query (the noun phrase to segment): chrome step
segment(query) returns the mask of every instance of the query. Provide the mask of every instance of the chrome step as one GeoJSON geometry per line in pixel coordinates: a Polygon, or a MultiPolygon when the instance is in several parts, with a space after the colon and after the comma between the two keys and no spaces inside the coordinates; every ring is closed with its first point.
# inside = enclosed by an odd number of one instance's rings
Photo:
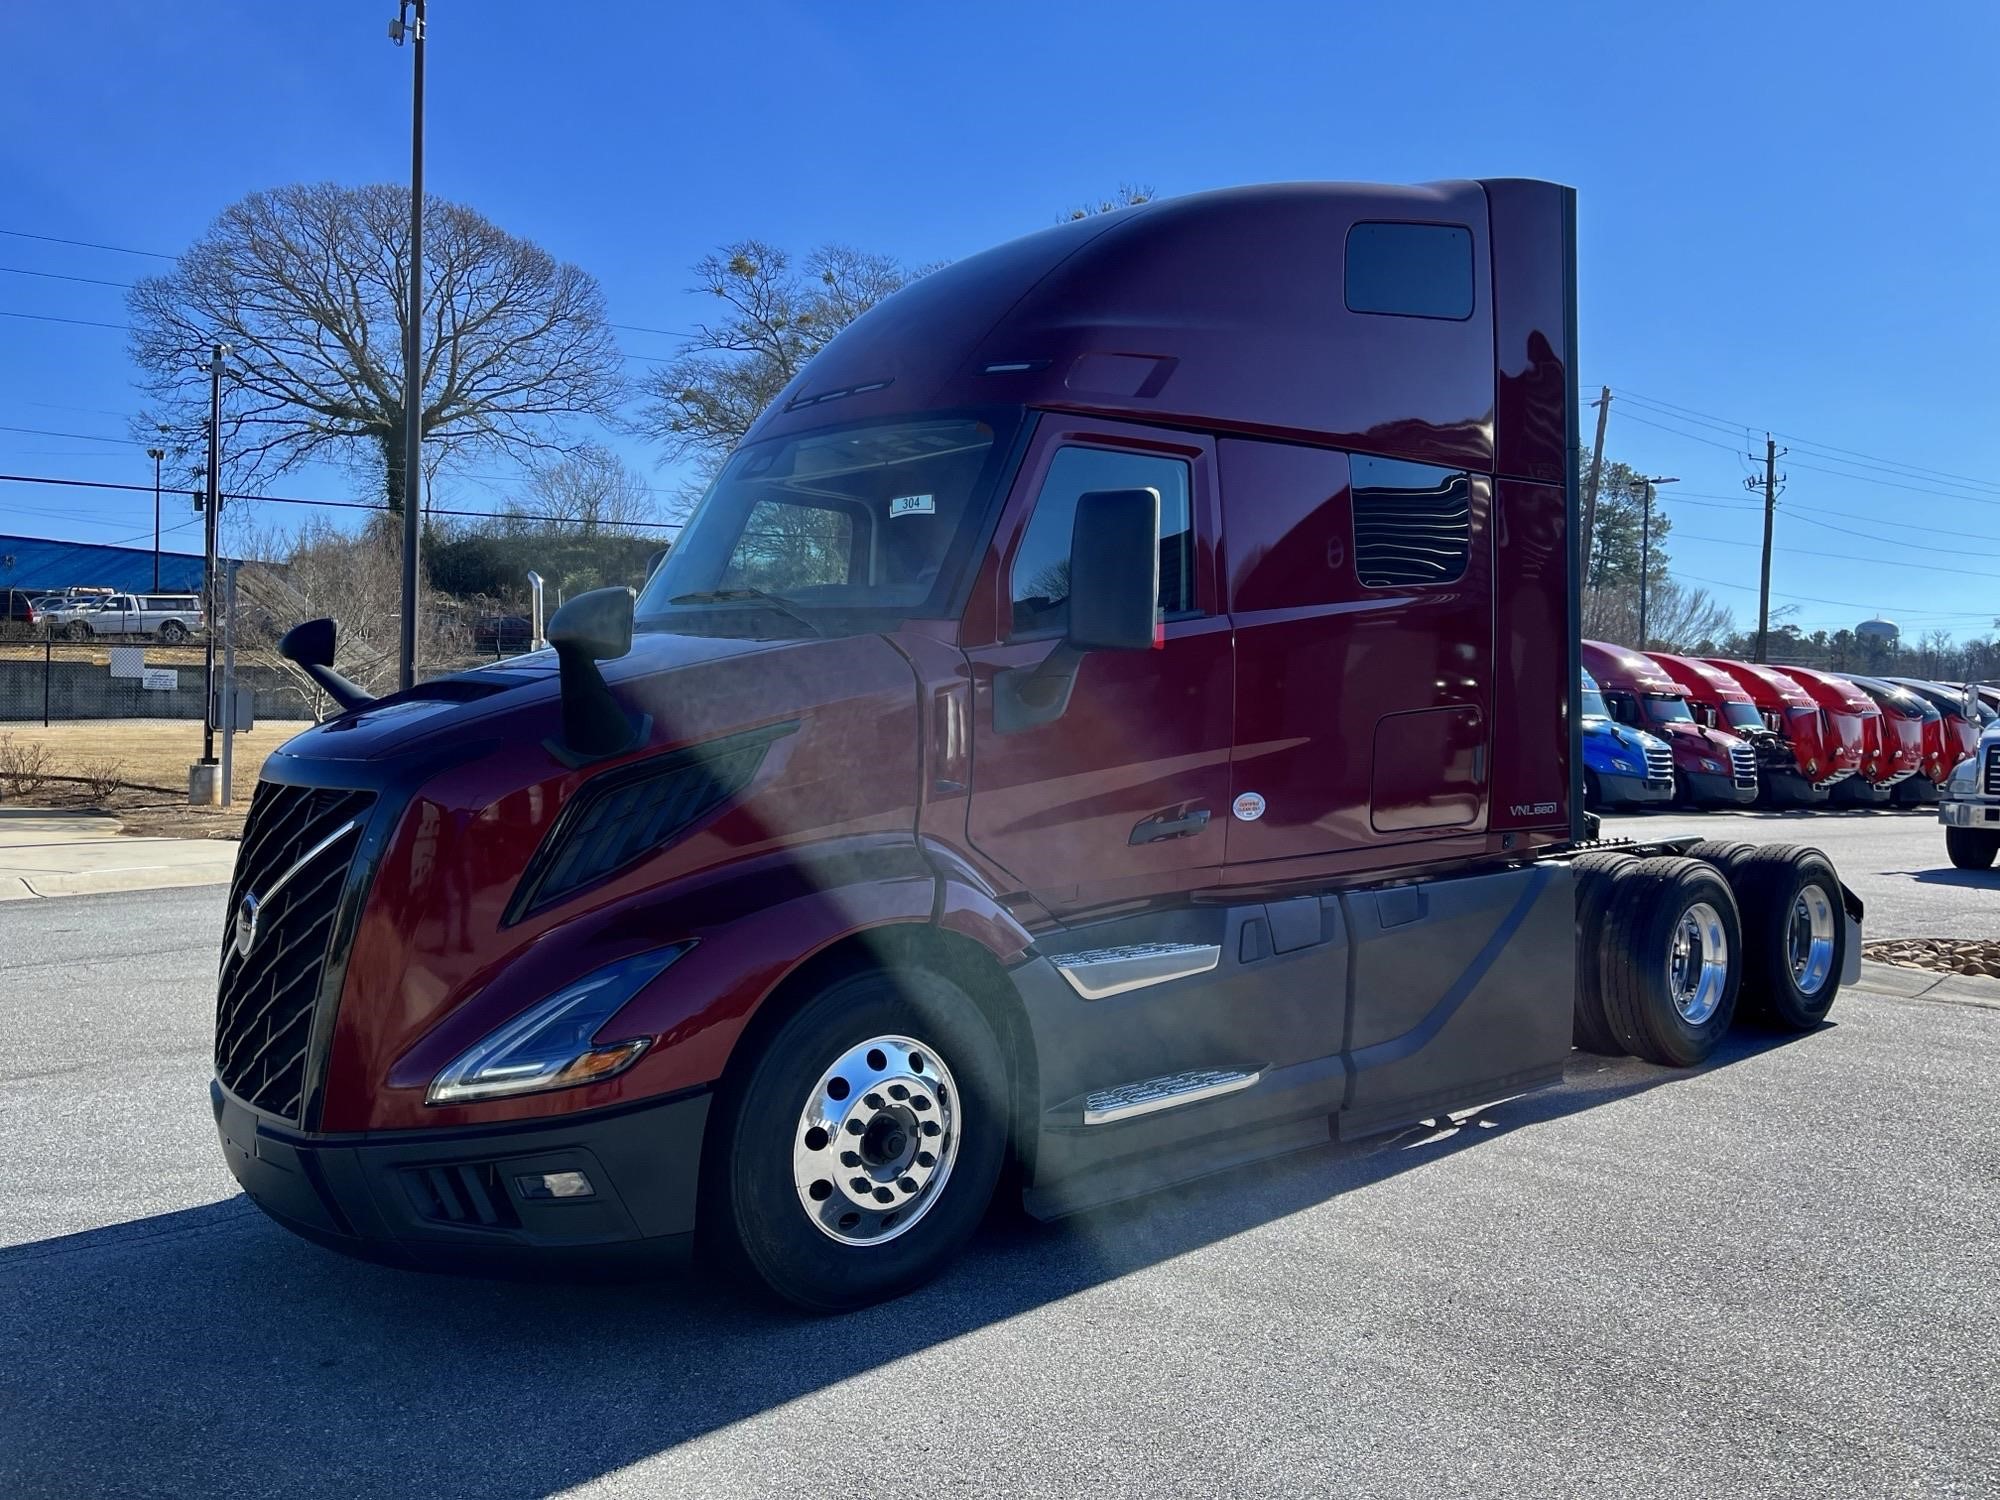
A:
{"type": "Polygon", "coordinates": [[[1087,1095],[1082,1118],[1086,1126],[1113,1123],[1230,1094],[1255,1085],[1261,1077],[1261,1071],[1221,1070],[1193,1070],[1135,1082],[1087,1095]]]}
{"type": "Polygon", "coordinates": [[[1085,999],[1099,999],[1213,970],[1219,965],[1221,945],[1155,942],[1089,950],[1053,957],[1054,965],[1074,990],[1085,999]]]}

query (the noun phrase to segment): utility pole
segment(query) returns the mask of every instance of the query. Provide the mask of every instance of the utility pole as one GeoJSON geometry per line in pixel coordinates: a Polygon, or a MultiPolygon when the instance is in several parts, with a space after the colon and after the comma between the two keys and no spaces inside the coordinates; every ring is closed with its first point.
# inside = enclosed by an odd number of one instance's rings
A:
{"type": "Polygon", "coordinates": [[[1760,582],[1758,623],[1753,660],[1760,664],[1766,662],[1769,609],[1769,590],[1773,541],[1775,501],[1783,478],[1775,470],[1776,459],[1788,450],[1777,448],[1771,435],[1767,433],[1764,476],[1760,482],[1754,475],[1745,478],[1745,487],[1753,493],[1761,487],[1764,497],[1764,519],[1760,582]]]}
{"type": "Polygon", "coordinates": [[[1585,490],[1581,534],[1580,564],[1583,580],[1587,583],[1596,505],[1600,484],[1605,434],[1612,393],[1608,386],[1602,386],[1599,400],[1593,403],[1597,410],[1596,430],[1591,466],[1585,490]]]}
{"type": "Polygon", "coordinates": [[[217,342],[213,349],[209,367],[211,391],[206,478],[204,598],[204,700],[205,704],[202,766],[216,765],[214,741],[215,721],[215,645],[218,615],[215,576],[217,565],[219,511],[221,507],[219,437],[222,374],[228,346],[217,342]]]}
{"type": "Polygon", "coordinates": [[[155,462],[155,541],[154,546],[152,586],[156,593],[161,589],[161,463],[165,456],[165,449],[153,447],[146,450],[148,456],[155,462]]]}
{"type": "Polygon", "coordinates": [[[1642,495],[1642,554],[1639,587],[1639,630],[1638,649],[1643,652],[1647,649],[1649,638],[1650,522],[1654,493],[1657,486],[1678,482],[1677,477],[1661,476],[1647,476],[1640,480],[1642,495]]]}
{"type": "Polygon", "coordinates": [[[414,686],[419,585],[421,438],[423,387],[421,360],[423,161],[423,118],[426,0],[401,0],[399,17],[390,24],[390,38],[400,47],[407,36],[413,48],[411,207],[409,283],[403,397],[404,408],[403,541],[399,685],[403,690],[414,686]]]}

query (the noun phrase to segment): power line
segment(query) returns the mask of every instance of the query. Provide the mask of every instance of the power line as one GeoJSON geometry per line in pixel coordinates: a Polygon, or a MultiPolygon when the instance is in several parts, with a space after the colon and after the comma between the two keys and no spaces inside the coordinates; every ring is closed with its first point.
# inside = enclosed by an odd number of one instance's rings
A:
{"type": "MultiPolygon", "coordinates": [[[[1864,603],[1774,592],[1773,597],[1796,603],[1815,603],[1837,607],[1867,610],[1889,610],[1911,619],[1930,618],[1955,620],[1993,618],[1994,611],[1935,611],[1907,608],[1892,604],[1864,603]]],[[[1678,576],[1689,581],[1715,587],[1750,593],[1757,592],[1753,587],[1738,583],[1709,579],[1683,573],[1678,576]]]]}
{"type": "Polygon", "coordinates": [[[96,242],[79,240],[9,229],[0,229],[0,235],[84,248],[88,248],[172,261],[178,257],[162,253],[96,242]]]}
{"type": "Polygon", "coordinates": [[[19,312],[0,310],[0,316],[22,319],[94,327],[130,332],[129,324],[80,319],[41,314],[19,312]]]}
{"type": "MultiPolygon", "coordinates": [[[[309,507],[383,511],[391,509],[387,503],[320,499],[225,491],[221,495],[222,500],[296,505],[309,507]]],[[[36,484],[99,490],[153,494],[153,486],[59,477],[0,474],[0,482],[36,484]]],[[[453,508],[424,506],[425,514],[495,520],[508,518],[507,513],[453,508]]],[[[679,530],[684,523],[676,521],[620,521],[615,525],[660,530],[679,530]]],[[[554,525],[581,524],[565,518],[531,517],[554,525]]]]}
{"type": "Polygon", "coordinates": [[[134,284],[124,282],[8,266],[0,266],[0,273],[12,274],[125,289],[131,289],[134,284]]]}

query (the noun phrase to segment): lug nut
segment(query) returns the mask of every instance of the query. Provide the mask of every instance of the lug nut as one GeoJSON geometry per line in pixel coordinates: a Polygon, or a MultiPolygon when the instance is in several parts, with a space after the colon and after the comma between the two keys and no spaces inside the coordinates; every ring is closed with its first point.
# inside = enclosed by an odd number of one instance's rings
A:
{"type": "Polygon", "coordinates": [[[904,1194],[913,1194],[918,1191],[919,1185],[914,1179],[908,1176],[898,1179],[897,1186],[904,1194]]]}

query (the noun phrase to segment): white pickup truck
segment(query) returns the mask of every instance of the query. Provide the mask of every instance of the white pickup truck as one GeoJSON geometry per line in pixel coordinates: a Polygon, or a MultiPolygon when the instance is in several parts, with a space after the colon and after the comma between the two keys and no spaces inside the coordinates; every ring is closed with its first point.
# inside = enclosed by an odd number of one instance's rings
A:
{"type": "Polygon", "coordinates": [[[1990,868],[2000,853],[2000,720],[1986,726],[1972,754],[1961,760],[1941,787],[1938,816],[1945,829],[1947,851],[1952,864],[1960,869],[1978,870],[1990,868]]]}
{"type": "Polygon", "coordinates": [[[47,611],[50,632],[76,641],[98,637],[141,636],[169,644],[187,641],[202,629],[203,618],[199,596],[192,594],[114,594],[100,599],[80,600],[69,607],[47,611]]]}

